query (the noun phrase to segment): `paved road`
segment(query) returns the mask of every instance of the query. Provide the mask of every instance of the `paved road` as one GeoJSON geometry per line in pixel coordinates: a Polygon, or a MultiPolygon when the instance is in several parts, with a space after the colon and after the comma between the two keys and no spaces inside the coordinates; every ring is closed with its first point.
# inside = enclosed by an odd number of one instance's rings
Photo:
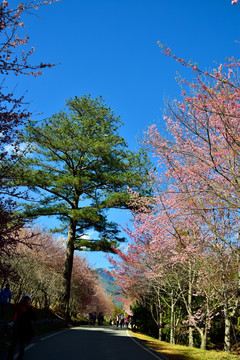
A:
{"type": "MultiPolygon", "coordinates": [[[[26,347],[26,350],[24,356],[24,360],[107,360],[149,360],[164,359],[141,344],[133,337],[129,333],[127,329],[104,327],[76,327],[78,328],[68,329],[50,334],[34,339],[32,343],[26,347]]],[[[15,359],[18,358],[16,354],[15,359]]]]}

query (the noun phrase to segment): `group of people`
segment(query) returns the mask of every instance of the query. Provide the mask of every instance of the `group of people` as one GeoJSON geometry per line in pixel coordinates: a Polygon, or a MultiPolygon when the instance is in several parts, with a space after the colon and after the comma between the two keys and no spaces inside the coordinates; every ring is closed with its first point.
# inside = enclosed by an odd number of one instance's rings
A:
{"type": "Polygon", "coordinates": [[[117,315],[113,322],[114,325],[116,325],[116,327],[124,328],[124,327],[128,328],[130,319],[130,316],[128,315],[127,314],[126,318],[124,314],[120,314],[122,315],[117,315]]]}
{"type": "MultiPolygon", "coordinates": [[[[118,314],[114,320],[111,316],[109,320],[109,324],[110,326],[114,325],[117,327],[124,328],[128,328],[129,326],[131,317],[128,314],[125,318],[125,315],[123,314],[119,315],[118,314]]],[[[104,316],[102,312],[99,312],[98,317],[97,314],[98,313],[90,311],[89,314],[89,325],[96,325],[96,320],[98,323],[98,325],[103,325],[104,320],[104,316]]]]}
{"type": "Polygon", "coordinates": [[[97,312],[94,312],[90,311],[89,314],[89,325],[94,325],[96,324],[96,320],[98,321],[98,325],[103,325],[104,320],[104,316],[102,312],[99,312],[98,317],[96,313],[97,312]]]}
{"type": "MultiPolygon", "coordinates": [[[[19,303],[13,306],[14,309],[13,324],[11,341],[8,354],[8,360],[13,360],[16,347],[19,341],[19,352],[17,360],[22,360],[23,358],[25,346],[32,338],[34,333],[33,325],[33,321],[36,321],[36,317],[34,309],[31,303],[31,297],[29,294],[25,294],[19,303]]],[[[10,289],[10,285],[7,283],[5,287],[1,290],[0,295],[1,315],[1,319],[4,320],[5,315],[7,307],[10,306],[11,302],[12,293],[10,289]]]]}

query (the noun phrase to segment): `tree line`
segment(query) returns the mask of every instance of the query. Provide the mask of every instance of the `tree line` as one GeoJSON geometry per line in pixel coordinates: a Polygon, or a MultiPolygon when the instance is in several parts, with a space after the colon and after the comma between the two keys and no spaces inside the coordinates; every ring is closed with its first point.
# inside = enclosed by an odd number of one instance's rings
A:
{"type": "MultiPolygon", "coordinates": [[[[202,71],[197,65],[178,58],[167,48],[161,46],[165,54],[192,71],[191,81],[179,78],[182,90],[180,100],[169,102],[164,117],[166,125],[165,133],[155,125],[148,128],[143,144],[157,161],[157,168],[151,176],[155,195],[150,198],[139,198],[137,193],[132,195],[133,216],[132,227],[126,230],[131,238],[131,244],[126,253],[117,250],[120,259],[112,261],[119,284],[126,299],[133,301],[135,311],[141,319],[138,309],[141,308],[151,314],[160,340],[164,338],[173,343],[182,343],[191,346],[199,346],[204,349],[214,342],[223,344],[225,352],[230,352],[233,345],[239,342],[240,267],[239,262],[239,222],[240,136],[239,125],[240,91],[237,73],[240,64],[238,60],[230,58],[222,65],[210,72],[202,71]]],[[[149,328],[141,322],[146,331],[151,332],[149,328]]]]}
{"type": "MultiPolygon", "coordinates": [[[[64,240],[54,238],[52,234],[45,232],[39,228],[34,228],[34,230],[24,229],[20,231],[19,240],[23,239],[23,244],[18,240],[15,250],[14,256],[11,256],[4,264],[11,269],[8,275],[8,280],[11,284],[13,302],[18,303],[26,293],[31,293],[34,306],[39,309],[45,309],[47,314],[50,309],[62,317],[63,315],[59,301],[59,296],[62,292],[62,271],[65,259],[65,247],[64,240]],[[26,247],[25,240],[28,237],[28,242],[26,247]]],[[[74,318],[88,318],[89,311],[102,312],[107,316],[112,315],[115,308],[114,303],[112,298],[106,294],[105,290],[100,284],[97,272],[91,269],[85,259],[77,253],[74,257],[74,264],[72,274],[70,305],[70,316],[74,318]]]]}

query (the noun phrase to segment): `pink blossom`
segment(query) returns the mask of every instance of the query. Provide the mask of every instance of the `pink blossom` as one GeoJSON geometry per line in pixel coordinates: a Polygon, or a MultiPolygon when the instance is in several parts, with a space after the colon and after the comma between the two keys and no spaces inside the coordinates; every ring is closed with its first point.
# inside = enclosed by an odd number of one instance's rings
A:
{"type": "Polygon", "coordinates": [[[238,1],[239,0],[233,0],[232,3],[232,5],[236,5],[238,1]]]}

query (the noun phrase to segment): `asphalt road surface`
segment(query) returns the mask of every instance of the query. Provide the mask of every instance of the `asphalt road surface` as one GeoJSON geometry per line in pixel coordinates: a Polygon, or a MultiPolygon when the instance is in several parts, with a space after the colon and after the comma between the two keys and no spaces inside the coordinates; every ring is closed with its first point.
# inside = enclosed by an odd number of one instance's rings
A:
{"type": "MultiPolygon", "coordinates": [[[[76,328],[63,330],[58,332],[35,338],[31,344],[26,346],[24,357],[24,360],[136,360],[150,360],[163,359],[161,356],[155,353],[138,342],[135,338],[131,336],[127,329],[123,329],[114,327],[99,327],[78,327],[76,328]]],[[[17,359],[17,353],[14,358],[17,359]]]]}

